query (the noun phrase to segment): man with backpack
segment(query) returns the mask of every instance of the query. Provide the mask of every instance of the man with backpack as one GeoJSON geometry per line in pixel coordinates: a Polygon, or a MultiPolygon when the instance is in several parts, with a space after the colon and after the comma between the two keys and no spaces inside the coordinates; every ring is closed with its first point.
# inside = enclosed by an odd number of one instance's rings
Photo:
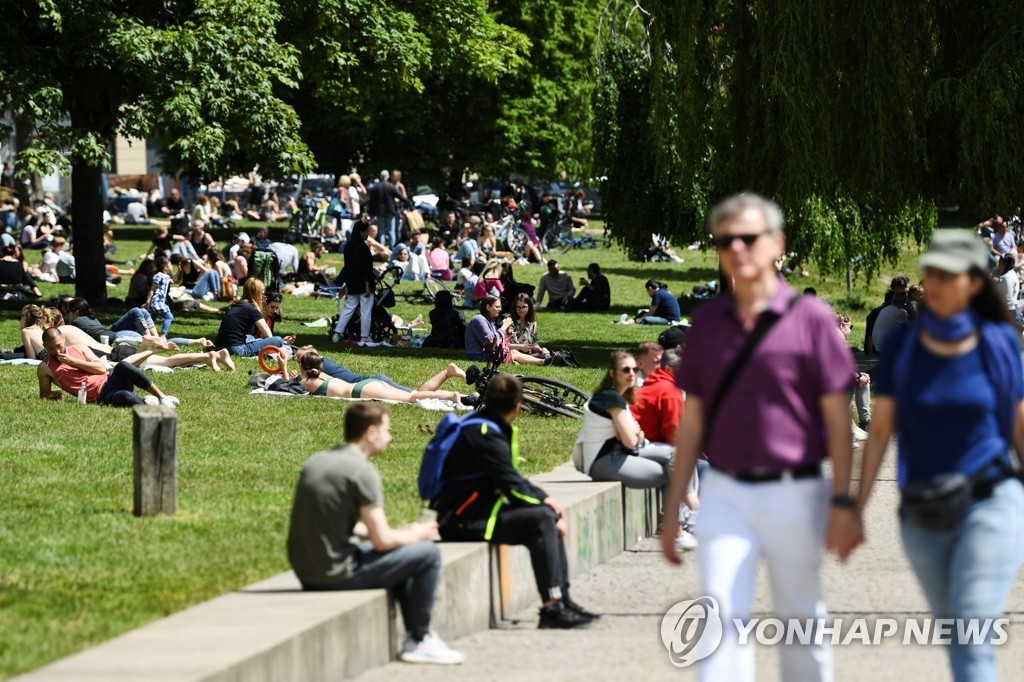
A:
{"type": "Polygon", "coordinates": [[[436,522],[415,522],[404,528],[391,529],[383,510],[383,491],[379,473],[368,459],[383,453],[391,440],[389,411],[387,407],[371,402],[355,403],[346,410],[344,424],[345,445],[313,455],[304,465],[296,488],[287,542],[288,559],[304,589],[310,591],[350,590],[386,588],[392,590],[400,606],[407,634],[400,659],[412,663],[458,664],[464,661],[464,655],[447,647],[429,628],[441,566],[440,552],[432,541],[437,529],[436,522]],[[369,540],[354,542],[353,536],[369,540]]]}
{"type": "Polygon", "coordinates": [[[585,626],[598,617],[578,605],[570,598],[566,555],[563,539],[567,529],[561,505],[515,470],[519,451],[516,428],[511,425],[520,411],[523,388],[520,381],[511,375],[499,374],[489,382],[480,413],[458,420],[446,417],[441,423],[425,454],[420,476],[420,493],[438,513],[441,537],[446,541],[486,541],[492,543],[526,546],[529,550],[542,603],[539,627],[564,629],[585,626]]]}

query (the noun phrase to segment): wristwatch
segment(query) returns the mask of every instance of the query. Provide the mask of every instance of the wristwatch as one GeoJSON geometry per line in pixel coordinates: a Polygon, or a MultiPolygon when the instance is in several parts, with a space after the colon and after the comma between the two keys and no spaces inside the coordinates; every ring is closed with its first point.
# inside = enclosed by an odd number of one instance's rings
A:
{"type": "Polygon", "coordinates": [[[830,503],[832,507],[840,509],[854,509],[856,506],[856,499],[848,494],[839,494],[832,496],[830,503]]]}

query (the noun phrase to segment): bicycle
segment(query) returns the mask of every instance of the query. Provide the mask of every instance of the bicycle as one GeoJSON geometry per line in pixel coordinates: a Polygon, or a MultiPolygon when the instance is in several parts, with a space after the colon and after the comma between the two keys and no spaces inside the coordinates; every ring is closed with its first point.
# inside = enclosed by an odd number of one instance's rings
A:
{"type": "Polygon", "coordinates": [[[597,237],[585,232],[579,233],[573,233],[570,220],[562,219],[555,227],[546,231],[542,239],[542,243],[547,251],[556,253],[563,254],[574,248],[583,249],[610,248],[612,242],[604,237],[597,237]]]}
{"type": "Polygon", "coordinates": [[[516,258],[522,258],[525,253],[526,246],[529,240],[527,233],[520,227],[515,213],[509,213],[494,224],[496,238],[500,244],[504,244],[507,250],[513,254],[516,258]]]}
{"type": "Polygon", "coordinates": [[[321,200],[317,201],[304,202],[292,216],[289,224],[288,233],[294,235],[298,242],[309,244],[315,238],[320,238],[325,232],[328,218],[326,210],[328,202],[321,200]]]}
{"type": "MultiPolygon", "coordinates": [[[[568,383],[545,377],[536,377],[519,374],[513,374],[523,383],[522,409],[527,412],[547,416],[563,416],[575,419],[583,419],[585,404],[590,400],[590,395],[578,388],[568,383]]],[[[479,405],[482,405],[488,383],[500,372],[503,356],[503,350],[500,344],[492,344],[489,349],[487,363],[483,370],[472,365],[467,371],[467,382],[474,384],[481,398],[479,405]]]]}

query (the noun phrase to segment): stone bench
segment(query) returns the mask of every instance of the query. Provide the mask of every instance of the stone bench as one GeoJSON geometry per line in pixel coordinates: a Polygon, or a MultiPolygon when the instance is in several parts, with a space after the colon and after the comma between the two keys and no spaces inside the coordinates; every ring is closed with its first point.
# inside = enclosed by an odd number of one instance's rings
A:
{"type": "MultiPolygon", "coordinates": [[[[294,574],[291,570],[164,618],[16,679],[26,682],[136,682],[233,682],[334,681],[352,677],[397,658],[403,633],[400,616],[384,590],[332,592],[303,592],[294,574]]],[[[440,543],[443,567],[431,626],[447,641],[483,630],[539,602],[528,553],[521,547],[490,547],[484,543],[440,543]]],[[[568,465],[532,479],[564,505],[570,533],[565,540],[571,579],[614,557],[652,532],[656,510],[652,491],[624,490],[619,483],[593,483],[568,465]]]]}

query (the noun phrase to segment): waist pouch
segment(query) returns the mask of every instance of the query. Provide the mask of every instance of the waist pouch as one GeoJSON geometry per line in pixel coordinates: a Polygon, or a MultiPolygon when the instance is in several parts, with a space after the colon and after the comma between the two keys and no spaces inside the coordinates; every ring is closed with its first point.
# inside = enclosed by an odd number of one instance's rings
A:
{"type": "Polygon", "coordinates": [[[972,477],[958,472],[943,473],[930,478],[907,483],[901,490],[900,516],[911,520],[922,529],[933,532],[946,532],[955,527],[964,517],[972,502],[990,496],[996,484],[1015,475],[1000,457],[986,465],[972,477]],[[994,465],[1003,470],[1002,475],[985,481],[985,476],[994,465]]]}

